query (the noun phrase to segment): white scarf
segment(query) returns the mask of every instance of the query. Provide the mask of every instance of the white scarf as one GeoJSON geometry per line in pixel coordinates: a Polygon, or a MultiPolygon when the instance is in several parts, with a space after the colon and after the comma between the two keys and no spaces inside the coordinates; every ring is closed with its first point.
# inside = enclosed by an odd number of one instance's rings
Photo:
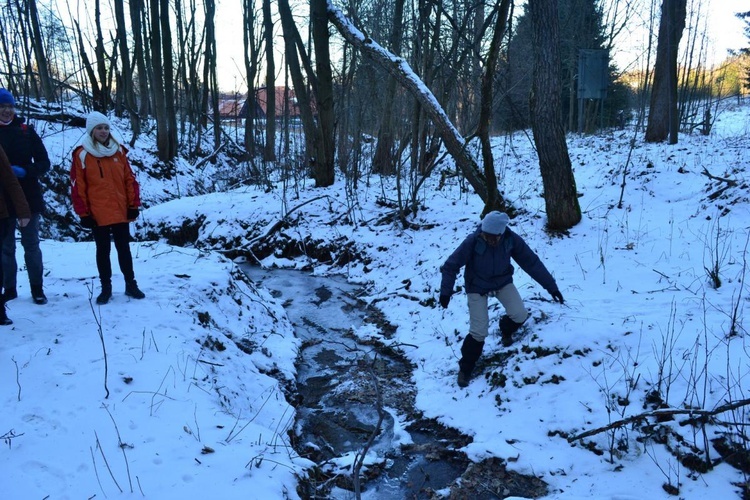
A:
{"type": "Polygon", "coordinates": [[[97,141],[95,141],[91,135],[85,135],[82,139],[81,144],[88,153],[98,158],[114,156],[120,148],[120,144],[110,135],[110,137],[107,145],[102,144],[97,141]]]}

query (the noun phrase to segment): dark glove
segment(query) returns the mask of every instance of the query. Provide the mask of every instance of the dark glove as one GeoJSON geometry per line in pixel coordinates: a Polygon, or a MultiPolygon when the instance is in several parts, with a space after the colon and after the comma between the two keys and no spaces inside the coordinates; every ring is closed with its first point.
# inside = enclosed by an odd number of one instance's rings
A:
{"type": "Polygon", "coordinates": [[[564,304],[564,299],[560,291],[556,289],[556,291],[550,293],[554,301],[560,303],[560,304],[564,304]]]}
{"type": "Polygon", "coordinates": [[[87,229],[91,229],[96,228],[97,224],[95,220],[91,215],[81,217],[80,225],[87,229]]]}
{"type": "Polygon", "coordinates": [[[127,211],[127,219],[130,221],[137,219],[139,215],[139,208],[128,208],[127,211]]]}
{"type": "Polygon", "coordinates": [[[441,307],[446,308],[447,308],[451,299],[451,295],[440,294],[439,301],[441,307]]]}
{"type": "Polygon", "coordinates": [[[11,168],[17,178],[24,178],[26,175],[26,169],[22,167],[16,165],[12,165],[11,168]]]}

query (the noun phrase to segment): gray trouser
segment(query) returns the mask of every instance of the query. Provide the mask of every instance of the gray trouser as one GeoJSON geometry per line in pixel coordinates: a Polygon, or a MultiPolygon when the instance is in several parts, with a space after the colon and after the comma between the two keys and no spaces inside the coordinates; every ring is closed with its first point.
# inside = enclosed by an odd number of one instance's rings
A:
{"type": "MultiPolygon", "coordinates": [[[[24,227],[18,227],[21,235],[21,243],[24,249],[24,258],[30,285],[35,286],[42,286],[44,269],[39,234],[41,213],[32,213],[29,223],[24,227]]],[[[17,283],[16,274],[18,269],[16,258],[16,237],[17,219],[10,217],[8,231],[2,242],[3,286],[5,290],[15,290],[17,283]]]]}
{"type": "Polygon", "coordinates": [[[506,315],[515,322],[521,324],[526,320],[529,314],[517,289],[512,282],[501,289],[484,295],[476,293],[467,293],[470,319],[469,333],[476,341],[483,342],[488,335],[489,331],[489,321],[488,298],[493,297],[499,300],[505,310],[506,315]]]}

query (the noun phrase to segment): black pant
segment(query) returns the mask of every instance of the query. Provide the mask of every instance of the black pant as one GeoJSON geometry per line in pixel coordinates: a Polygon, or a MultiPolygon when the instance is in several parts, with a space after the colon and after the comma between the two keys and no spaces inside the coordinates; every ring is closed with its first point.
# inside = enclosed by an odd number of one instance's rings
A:
{"type": "Polygon", "coordinates": [[[112,273],[112,268],[110,259],[111,247],[111,242],[113,239],[118,256],[118,261],[120,269],[126,281],[130,281],[134,279],[134,274],[132,258],[129,246],[130,238],[129,227],[129,223],[119,223],[106,226],[98,226],[93,229],[93,234],[96,246],[96,260],[99,276],[102,282],[107,282],[111,281],[112,273]]]}

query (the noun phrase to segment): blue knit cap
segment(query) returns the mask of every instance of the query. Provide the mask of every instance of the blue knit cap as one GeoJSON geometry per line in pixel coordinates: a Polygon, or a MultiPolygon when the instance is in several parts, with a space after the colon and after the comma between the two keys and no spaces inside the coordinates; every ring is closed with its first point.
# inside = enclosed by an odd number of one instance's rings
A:
{"type": "Polygon", "coordinates": [[[10,105],[15,106],[15,101],[13,95],[7,89],[3,88],[1,89],[0,90],[0,105],[10,105]]]}
{"type": "Polygon", "coordinates": [[[494,235],[499,235],[503,233],[510,220],[508,215],[505,213],[497,211],[492,211],[487,214],[482,221],[481,228],[483,232],[494,235]]]}

